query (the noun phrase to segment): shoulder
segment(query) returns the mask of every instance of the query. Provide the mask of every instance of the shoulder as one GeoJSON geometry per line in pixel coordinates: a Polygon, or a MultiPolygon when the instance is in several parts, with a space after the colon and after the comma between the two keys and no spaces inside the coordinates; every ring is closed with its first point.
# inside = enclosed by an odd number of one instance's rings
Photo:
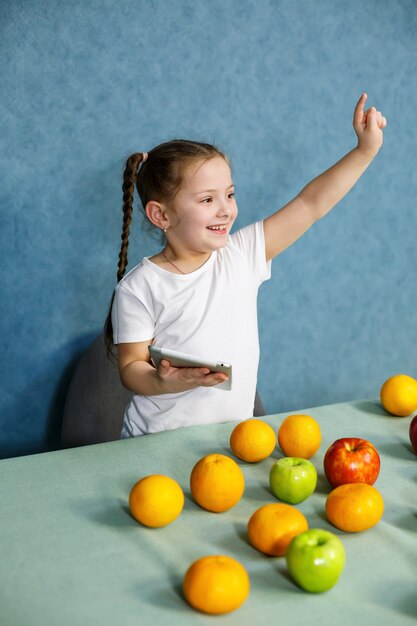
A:
{"type": "Polygon", "coordinates": [[[128,290],[143,282],[145,282],[151,271],[145,257],[141,262],[134,267],[126,274],[122,278],[117,285],[117,289],[126,289],[128,290]]]}
{"type": "Polygon", "coordinates": [[[149,270],[143,260],[126,274],[117,284],[115,288],[115,297],[120,299],[126,296],[132,296],[141,298],[149,289],[149,270]]]}
{"type": "Polygon", "coordinates": [[[239,266],[240,271],[247,271],[254,276],[257,285],[271,277],[271,270],[270,264],[266,259],[266,254],[264,228],[264,221],[261,220],[241,228],[230,236],[228,245],[226,247],[225,254],[229,254],[231,262],[239,266]]]}
{"type": "Polygon", "coordinates": [[[185,277],[167,271],[149,259],[149,257],[144,257],[142,261],[131,270],[120,280],[115,289],[116,298],[120,300],[127,299],[141,300],[148,307],[152,307],[154,303],[169,299],[178,287],[178,280],[185,277]]]}
{"type": "Polygon", "coordinates": [[[245,252],[252,251],[254,247],[264,249],[265,245],[263,222],[263,220],[261,220],[243,227],[232,234],[229,239],[229,245],[235,248],[240,249],[245,252]]]}

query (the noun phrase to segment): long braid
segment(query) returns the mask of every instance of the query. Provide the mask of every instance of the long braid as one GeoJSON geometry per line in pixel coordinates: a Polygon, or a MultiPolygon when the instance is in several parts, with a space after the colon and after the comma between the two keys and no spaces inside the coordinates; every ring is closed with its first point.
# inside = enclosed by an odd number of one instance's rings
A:
{"type": "MultiPolygon", "coordinates": [[[[127,252],[129,243],[130,225],[132,219],[134,190],[140,163],[143,161],[144,153],[134,153],[127,160],[123,176],[123,183],[122,187],[123,195],[123,222],[121,239],[122,241],[119,257],[117,276],[117,282],[120,282],[125,273],[128,262],[128,257],[127,252]]],[[[113,292],[109,309],[104,328],[104,335],[107,354],[112,360],[116,360],[113,351],[113,329],[111,315],[115,292],[113,292]]]]}
{"type": "Polygon", "coordinates": [[[138,172],[138,168],[143,159],[143,153],[135,153],[128,158],[123,176],[123,183],[122,187],[123,195],[123,223],[121,239],[122,241],[118,266],[117,279],[118,283],[124,275],[128,264],[128,257],[127,253],[129,242],[130,227],[133,210],[133,204],[134,190],[138,172]]]}

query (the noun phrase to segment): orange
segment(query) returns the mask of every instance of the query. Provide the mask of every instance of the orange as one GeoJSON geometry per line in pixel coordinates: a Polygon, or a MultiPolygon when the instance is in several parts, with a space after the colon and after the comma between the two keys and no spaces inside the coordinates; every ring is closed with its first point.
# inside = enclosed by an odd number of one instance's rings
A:
{"type": "Polygon", "coordinates": [[[384,504],[382,496],[376,488],[370,485],[363,483],[351,483],[342,485],[331,491],[326,500],[326,513],[329,520],[334,526],[346,532],[357,532],[369,529],[378,523],[383,514],[384,508],[384,504]]]}
{"type": "Polygon", "coordinates": [[[298,457],[308,459],[314,455],[320,447],[322,439],[320,427],[316,420],[309,415],[297,414],[288,416],[282,423],[278,431],[278,441],[281,448],[285,455],[291,457],[298,457]]]}
{"type": "Polygon", "coordinates": [[[226,613],[237,609],[247,598],[250,588],[249,576],[241,563],[230,557],[221,555],[203,557],[194,562],[187,571],[183,580],[183,590],[185,598],[192,607],[205,613],[214,614],[226,613]]]}
{"type": "Polygon", "coordinates": [[[223,512],[233,507],[242,497],[244,490],[244,477],[240,468],[234,460],[227,456],[220,454],[211,454],[200,459],[194,467],[191,474],[190,481],[191,494],[196,502],[204,509],[214,512],[223,512]]]}
{"type": "Polygon", "coordinates": [[[262,420],[256,419],[248,419],[238,424],[232,431],[230,439],[230,446],[234,455],[246,462],[258,462],[263,460],[270,456],[276,445],[276,436],[272,427],[262,420]]]}
{"type": "Polygon", "coordinates": [[[275,556],[283,556],[289,544],[294,537],[308,529],[308,524],[304,515],[296,508],[287,504],[279,503],[271,503],[261,507],[253,513],[248,523],[248,535],[250,543],[258,550],[268,555],[275,556]]]}
{"type": "Polygon", "coordinates": [[[396,416],[408,416],[417,409],[417,380],[407,375],[402,374],[398,374],[387,379],[382,386],[380,393],[380,399],[382,405],[386,411],[396,416]]]}
{"type": "Polygon", "coordinates": [[[129,506],[131,514],[136,520],[149,527],[159,527],[164,526],[175,520],[180,514],[183,508],[184,502],[184,494],[182,489],[178,483],[173,479],[167,476],[155,474],[147,476],[141,479],[135,484],[131,490],[129,498],[129,506]]]}

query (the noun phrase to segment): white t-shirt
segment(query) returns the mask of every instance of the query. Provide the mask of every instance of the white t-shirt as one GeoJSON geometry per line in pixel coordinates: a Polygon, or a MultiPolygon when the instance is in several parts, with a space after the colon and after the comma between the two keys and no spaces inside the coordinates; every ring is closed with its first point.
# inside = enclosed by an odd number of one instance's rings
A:
{"type": "Polygon", "coordinates": [[[180,351],[200,357],[232,364],[232,387],[230,391],[213,387],[199,387],[188,391],[150,396],[134,395],[126,409],[121,438],[173,429],[189,425],[240,420],[253,416],[259,358],[259,345],[257,315],[257,295],[260,284],[270,277],[270,262],[266,262],[263,222],[261,221],[244,228],[229,236],[226,246],[212,253],[206,263],[195,271],[186,275],[172,273],[156,265],[146,257],[119,282],[116,288],[112,317],[115,344],[154,340],[155,345],[180,351]]]}

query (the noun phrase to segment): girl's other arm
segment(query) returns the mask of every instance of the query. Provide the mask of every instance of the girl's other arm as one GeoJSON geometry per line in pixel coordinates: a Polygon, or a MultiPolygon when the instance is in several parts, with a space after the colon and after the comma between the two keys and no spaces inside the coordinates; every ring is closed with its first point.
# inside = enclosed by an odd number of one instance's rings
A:
{"type": "Polygon", "coordinates": [[[220,373],[210,373],[209,368],[176,368],[171,366],[168,361],[162,360],[157,369],[151,364],[148,347],[152,340],[142,342],[117,344],[120,379],[124,387],[139,395],[158,395],[185,391],[201,386],[213,386],[227,380],[227,375],[220,373]]]}
{"type": "Polygon", "coordinates": [[[385,117],[373,107],[367,111],[363,111],[367,96],[365,92],[357,103],[354,114],[353,125],[358,138],[358,146],[329,169],[310,182],[292,201],[264,221],[264,228],[267,260],[271,259],[287,248],[306,232],[314,223],[326,215],[347,193],[354,185],[370,164],[380,149],[383,139],[382,129],[386,126],[387,122],[385,117]]]}

